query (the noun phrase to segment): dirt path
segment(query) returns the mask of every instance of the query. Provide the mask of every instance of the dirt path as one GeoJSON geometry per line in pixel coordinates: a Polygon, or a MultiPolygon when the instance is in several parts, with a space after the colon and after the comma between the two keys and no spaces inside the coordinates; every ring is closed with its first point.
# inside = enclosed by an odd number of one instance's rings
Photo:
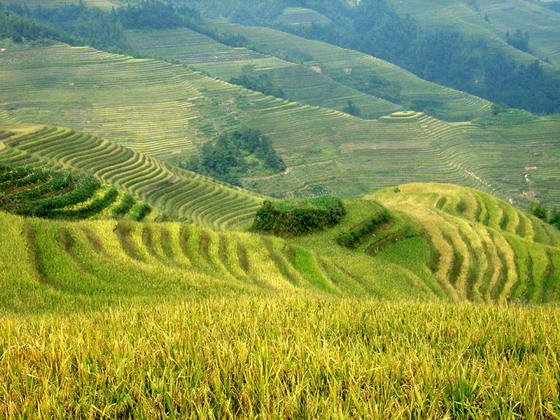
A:
{"type": "Polygon", "coordinates": [[[266,180],[271,179],[278,176],[284,175],[288,175],[292,170],[301,168],[305,167],[325,165],[335,162],[332,160],[328,160],[328,161],[312,163],[298,165],[290,167],[289,167],[284,171],[283,172],[271,175],[263,176],[258,176],[247,178],[246,179],[247,181],[252,180],[266,180]]]}

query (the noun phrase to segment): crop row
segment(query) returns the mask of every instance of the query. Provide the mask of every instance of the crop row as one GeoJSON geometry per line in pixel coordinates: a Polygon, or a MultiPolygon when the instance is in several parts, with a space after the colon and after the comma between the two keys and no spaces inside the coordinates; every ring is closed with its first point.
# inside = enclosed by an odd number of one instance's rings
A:
{"type": "MultiPolygon", "coordinates": [[[[18,137],[6,143],[12,152],[19,153],[17,160],[23,163],[27,161],[33,165],[48,163],[72,168],[89,173],[104,181],[127,191],[132,195],[160,209],[172,217],[219,229],[225,229],[250,220],[259,204],[260,199],[240,189],[232,188],[220,183],[193,173],[175,168],[141,154],[93,136],[77,133],[72,130],[56,130],[44,129],[34,133],[18,137]]],[[[0,161],[13,159],[13,155],[7,153],[0,157],[0,161]]],[[[140,216],[145,210],[138,209],[140,216]]]]}
{"type": "Polygon", "coordinates": [[[126,200],[126,206],[117,207],[115,203],[120,191],[108,184],[103,185],[90,176],[75,176],[68,172],[56,172],[39,169],[13,167],[2,165],[0,169],[0,180],[6,180],[0,183],[0,189],[1,205],[3,209],[22,215],[49,218],[72,219],[82,219],[105,216],[118,218],[123,217],[134,220],[141,220],[152,209],[144,203],[139,203],[138,209],[131,210],[136,201],[131,197],[126,200]]]}
{"type": "Polygon", "coordinates": [[[333,293],[338,294],[345,283],[354,281],[334,263],[302,248],[287,245],[281,240],[240,233],[218,233],[187,224],[171,223],[138,223],[127,221],[90,221],[72,224],[63,222],[28,219],[25,223],[25,241],[36,263],[25,268],[35,270],[35,275],[52,285],[55,290],[77,293],[88,284],[97,284],[100,291],[110,288],[113,293],[118,293],[127,288],[136,287],[136,278],[141,286],[149,278],[151,283],[144,292],[157,286],[164,288],[166,296],[171,296],[178,288],[195,293],[211,286],[235,289],[266,290],[287,293],[298,291],[307,291],[314,294],[333,293]],[[125,279],[113,282],[121,271],[125,279]],[[89,282],[75,282],[87,278],[89,282]]]}
{"type": "Polygon", "coordinates": [[[373,195],[392,209],[403,213],[422,226],[434,252],[430,268],[441,285],[451,297],[457,300],[498,301],[547,302],[557,298],[558,266],[560,255],[560,232],[550,228],[539,220],[499,200],[480,192],[449,185],[419,184],[401,187],[400,193],[389,190],[373,195]]]}

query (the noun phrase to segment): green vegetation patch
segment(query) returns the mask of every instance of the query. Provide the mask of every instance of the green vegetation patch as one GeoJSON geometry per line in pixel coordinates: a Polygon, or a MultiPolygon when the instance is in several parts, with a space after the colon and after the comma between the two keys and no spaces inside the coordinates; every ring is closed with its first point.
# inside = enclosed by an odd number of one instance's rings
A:
{"type": "Polygon", "coordinates": [[[224,133],[213,142],[206,143],[202,148],[201,156],[192,158],[184,167],[195,172],[216,178],[234,185],[240,185],[240,176],[263,175],[278,173],[286,169],[285,163],[273,148],[270,139],[262,134],[259,130],[245,128],[228,133],[224,133]]]}
{"type": "Polygon", "coordinates": [[[323,197],[301,200],[288,200],[277,202],[265,201],[257,213],[252,228],[253,231],[268,233],[285,237],[296,236],[316,231],[325,230],[334,226],[340,222],[346,213],[345,207],[339,198],[327,196],[323,197]]]}
{"type": "Polygon", "coordinates": [[[337,243],[348,248],[354,249],[361,245],[365,240],[366,237],[370,236],[384,224],[388,223],[391,219],[389,211],[387,209],[383,208],[380,212],[372,216],[350,230],[340,235],[337,239],[337,243]]]}
{"type": "Polygon", "coordinates": [[[283,99],[287,98],[286,94],[276,83],[268,73],[257,73],[254,65],[247,65],[242,67],[242,73],[239,77],[231,78],[230,83],[242,86],[248,89],[260,92],[266,95],[273,96],[283,99]]]}
{"type": "Polygon", "coordinates": [[[147,205],[141,202],[137,208],[131,209],[135,201],[128,193],[119,204],[115,204],[120,193],[114,186],[102,183],[93,177],[85,175],[76,175],[69,172],[60,172],[36,169],[0,165],[0,209],[19,215],[55,219],[85,219],[94,217],[99,218],[106,213],[115,218],[126,217],[141,221],[152,209],[147,205]]]}

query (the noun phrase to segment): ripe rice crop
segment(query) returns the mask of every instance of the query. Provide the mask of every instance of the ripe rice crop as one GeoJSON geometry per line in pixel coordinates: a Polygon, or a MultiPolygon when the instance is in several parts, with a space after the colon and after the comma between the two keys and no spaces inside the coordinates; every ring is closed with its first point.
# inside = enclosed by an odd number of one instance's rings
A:
{"type": "Polygon", "coordinates": [[[36,418],[76,418],[169,417],[236,418],[275,417],[292,418],[556,418],[559,413],[560,314],[552,307],[531,308],[466,305],[391,303],[367,300],[265,297],[228,299],[224,297],[148,307],[126,307],[65,317],[50,315],[46,317],[4,318],[0,326],[0,416],[7,418],[24,415],[36,418]]]}

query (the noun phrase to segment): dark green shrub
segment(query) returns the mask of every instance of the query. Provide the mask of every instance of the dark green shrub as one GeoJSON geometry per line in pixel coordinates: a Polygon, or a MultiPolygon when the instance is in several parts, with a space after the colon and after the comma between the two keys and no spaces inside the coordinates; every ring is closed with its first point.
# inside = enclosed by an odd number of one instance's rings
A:
{"type": "Polygon", "coordinates": [[[21,200],[35,200],[46,195],[54,192],[59,191],[69,186],[73,182],[72,175],[65,173],[57,173],[53,175],[51,180],[35,188],[30,189],[23,191],[10,195],[10,199],[18,201],[21,200]]]}
{"type": "Polygon", "coordinates": [[[47,217],[54,218],[85,219],[94,216],[112,204],[118,196],[118,191],[112,186],[105,195],[86,206],[77,210],[54,210],[50,212],[47,217]]]}
{"type": "Polygon", "coordinates": [[[123,216],[129,212],[136,202],[136,201],[130,194],[126,193],[121,202],[113,209],[112,214],[113,218],[118,218],[123,216]]]}
{"type": "Polygon", "coordinates": [[[532,202],[529,207],[529,211],[536,217],[546,222],[548,221],[548,210],[545,206],[541,204],[536,202],[532,202]]]}
{"type": "Polygon", "coordinates": [[[32,202],[17,211],[18,214],[42,217],[49,217],[49,214],[54,210],[59,209],[79,203],[87,200],[100,188],[100,182],[93,178],[87,177],[81,179],[76,188],[72,191],[66,194],[39,201],[32,202]]]}
{"type": "Polygon", "coordinates": [[[131,220],[138,221],[142,221],[152,210],[150,206],[144,203],[142,203],[142,204],[132,209],[129,216],[131,220]]]}
{"type": "Polygon", "coordinates": [[[362,242],[364,236],[372,234],[379,226],[390,221],[390,215],[387,209],[383,209],[381,212],[371,217],[364,222],[349,231],[344,233],[337,238],[337,243],[342,246],[354,249],[358,247],[362,242]]]}
{"type": "Polygon", "coordinates": [[[289,200],[277,202],[265,201],[257,213],[254,220],[251,230],[258,232],[268,233],[284,237],[296,236],[321,230],[327,229],[339,223],[346,213],[343,203],[340,199],[333,197],[320,197],[316,198],[303,200],[289,200]]]}

